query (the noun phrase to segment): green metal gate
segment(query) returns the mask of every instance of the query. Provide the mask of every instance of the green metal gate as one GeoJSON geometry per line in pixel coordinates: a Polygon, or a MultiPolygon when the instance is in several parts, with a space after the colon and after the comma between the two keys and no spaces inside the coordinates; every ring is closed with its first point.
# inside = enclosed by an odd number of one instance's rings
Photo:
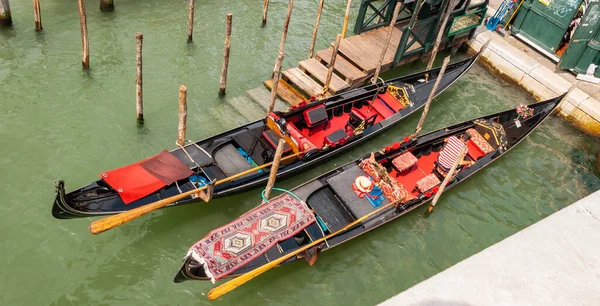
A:
{"type": "Polygon", "coordinates": [[[513,34],[519,34],[537,45],[548,52],[555,53],[560,43],[572,20],[581,4],[582,0],[524,0],[512,28],[513,34]]]}
{"type": "MultiPolygon", "coordinates": [[[[597,0],[592,0],[573,36],[569,45],[559,62],[558,67],[564,69],[573,69],[576,73],[585,74],[588,67],[592,64],[600,65],[600,2],[597,0]]],[[[600,69],[596,69],[595,77],[600,77],[600,69]]]]}

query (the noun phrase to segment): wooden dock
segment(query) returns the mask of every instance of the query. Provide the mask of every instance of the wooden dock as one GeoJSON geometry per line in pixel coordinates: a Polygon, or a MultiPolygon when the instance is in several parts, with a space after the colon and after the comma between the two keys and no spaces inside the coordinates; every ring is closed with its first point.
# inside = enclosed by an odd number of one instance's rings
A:
{"type": "MultiPolygon", "coordinates": [[[[340,44],[334,67],[334,73],[328,91],[325,95],[332,95],[351,88],[360,87],[374,73],[387,37],[388,27],[381,28],[343,39],[340,44]]],[[[316,96],[323,93],[323,88],[332,54],[333,46],[315,53],[315,57],[298,62],[298,66],[282,72],[282,77],[279,82],[277,96],[290,105],[295,105],[304,100],[308,100],[312,96],[316,96]]],[[[382,71],[390,69],[402,35],[401,24],[396,24],[394,28],[391,40],[381,67],[382,71]]],[[[411,51],[422,46],[416,41],[407,51],[411,51]]],[[[268,88],[272,88],[273,79],[263,82],[268,88]]]]}

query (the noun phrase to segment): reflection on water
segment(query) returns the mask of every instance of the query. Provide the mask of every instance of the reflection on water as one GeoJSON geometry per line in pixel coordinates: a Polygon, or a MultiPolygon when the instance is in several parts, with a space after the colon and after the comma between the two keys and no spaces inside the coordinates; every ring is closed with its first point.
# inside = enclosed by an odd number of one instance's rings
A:
{"type": "MultiPolygon", "coordinates": [[[[193,45],[186,42],[187,1],[119,1],[113,13],[100,12],[93,1],[87,3],[92,70],[88,73],[81,70],[79,28],[76,4],[64,1],[42,3],[44,32],[35,34],[29,2],[12,2],[14,28],[0,30],[0,199],[0,257],[4,261],[0,300],[5,305],[32,304],[211,304],[204,295],[213,285],[203,282],[171,283],[186,249],[211,229],[229,221],[260,203],[259,190],[204,203],[160,211],[98,236],[89,235],[86,228],[92,219],[54,220],[50,214],[54,179],[65,178],[68,191],[94,180],[100,172],[127,164],[174,146],[177,132],[177,100],[179,84],[188,85],[188,138],[200,139],[245,122],[226,101],[260,85],[270,74],[276,57],[287,1],[271,0],[267,27],[260,27],[262,5],[230,0],[196,2],[196,26],[193,45]],[[146,125],[138,129],[135,119],[135,34],[138,30],[144,33],[144,93],[146,125]],[[226,13],[233,12],[233,33],[227,96],[222,100],[217,97],[226,13]]],[[[301,262],[271,271],[223,297],[221,303],[232,304],[242,299],[249,305],[331,304],[366,305],[377,303],[535,222],[600,188],[595,155],[600,149],[600,145],[556,117],[552,117],[510,153],[443,196],[434,214],[424,219],[421,209],[356,240],[323,254],[313,268],[301,262]]],[[[434,101],[423,132],[532,101],[521,90],[490,75],[477,65],[467,75],[434,101]]],[[[296,1],[286,48],[284,69],[291,67],[306,56],[318,1],[296,1]]],[[[370,142],[323,165],[277,185],[287,189],[411,133],[419,120],[418,114],[370,142]]],[[[346,1],[331,1],[325,7],[316,48],[324,49],[340,29],[346,1]]],[[[416,63],[383,75],[387,78],[422,69],[424,64],[416,63]]],[[[353,12],[357,13],[359,2],[354,1],[353,12]]]]}

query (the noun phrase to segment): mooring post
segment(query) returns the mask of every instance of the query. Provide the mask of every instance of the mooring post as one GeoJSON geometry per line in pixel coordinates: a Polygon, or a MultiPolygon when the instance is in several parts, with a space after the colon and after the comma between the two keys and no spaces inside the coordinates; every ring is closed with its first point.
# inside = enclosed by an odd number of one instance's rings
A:
{"type": "Polygon", "coordinates": [[[42,24],[41,17],[39,0],[33,0],[34,19],[35,23],[36,31],[41,31],[42,29],[42,24]]]}
{"type": "Polygon", "coordinates": [[[382,50],[380,56],[372,81],[373,84],[376,84],[381,70],[381,66],[385,57],[386,52],[388,48],[393,32],[394,26],[401,7],[403,3],[401,1],[397,1],[393,14],[392,18],[390,20],[386,41],[382,50]]]}
{"type": "Polygon", "coordinates": [[[341,41],[341,34],[337,34],[336,39],[332,53],[328,71],[324,85],[323,92],[323,97],[328,90],[332,78],[334,67],[338,52],[340,43],[341,41]]]}
{"type": "Polygon", "coordinates": [[[189,6],[188,25],[188,41],[191,42],[193,37],[193,33],[194,15],[194,0],[190,0],[189,2],[189,6]]]}
{"type": "Polygon", "coordinates": [[[344,17],[343,27],[341,35],[343,36],[340,38],[344,39],[346,34],[348,22],[349,20],[350,7],[351,7],[352,0],[348,0],[346,9],[344,17]]]}
{"type": "Polygon", "coordinates": [[[78,0],[79,13],[81,30],[82,48],[82,64],[85,69],[89,69],[89,47],[87,29],[87,25],[85,7],[84,0],[78,0]]]}
{"type": "Polygon", "coordinates": [[[312,36],[311,45],[310,43],[309,53],[308,57],[309,59],[313,57],[314,50],[316,38],[321,16],[324,3],[324,0],[320,0],[315,24],[312,36]]]}
{"type": "Polygon", "coordinates": [[[226,16],[226,34],[224,46],[224,50],[222,70],[220,81],[220,86],[219,95],[225,95],[227,79],[228,66],[229,62],[230,50],[230,45],[232,26],[232,14],[228,13],[226,16]]]}
{"type": "Polygon", "coordinates": [[[136,35],[136,105],[137,121],[140,125],[144,122],[143,113],[143,96],[142,85],[143,81],[142,70],[142,46],[143,34],[139,32],[136,35]]]}
{"type": "Polygon", "coordinates": [[[284,48],[286,39],[293,6],[293,0],[289,0],[287,12],[282,35],[280,42],[280,46],[275,66],[273,72],[273,84],[271,90],[270,102],[268,112],[273,112],[277,96],[277,89],[280,77],[282,62],[284,58],[284,48]]]}
{"type": "Polygon", "coordinates": [[[423,111],[422,115],[415,131],[410,137],[412,140],[416,139],[418,135],[422,128],[422,126],[427,115],[432,101],[434,97],[438,87],[445,72],[447,66],[450,60],[450,56],[448,56],[444,59],[443,63],[433,87],[429,95],[423,111]]]}
{"type": "Polygon", "coordinates": [[[179,116],[178,133],[178,137],[177,142],[180,146],[184,146],[185,142],[186,127],[187,111],[187,89],[185,85],[181,85],[179,89],[179,111],[178,118],[179,116]]]}
{"type": "Polygon", "coordinates": [[[458,0],[449,0],[446,8],[443,14],[442,18],[442,22],[439,28],[439,31],[435,42],[429,58],[428,64],[426,70],[430,70],[432,67],[438,51],[442,38],[443,38],[447,22],[454,8],[458,2],[458,0]]]}
{"type": "Polygon", "coordinates": [[[266,24],[267,20],[267,16],[268,10],[269,0],[264,0],[263,5],[263,10],[262,25],[264,26],[266,24]]]}
{"type": "Polygon", "coordinates": [[[114,9],[114,5],[113,0],[100,0],[100,9],[104,11],[113,11],[114,9]]]}
{"type": "MultiPolygon", "coordinates": [[[[276,177],[278,170],[283,151],[284,146],[286,141],[282,138],[280,138],[278,144],[270,171],[270,176],[269,174],[268,182],[265,189],[264,198],[268,200],[270,196],[270,193],[275,183],[276,177]]],[[[264,204],[264,199],[263,202],[264,204]]]]}
{"type": "Polygon", "coordinates": [[[9,0],[0,0],[0,26],[11,26],[12,24],[11,10],[10,9],[9,0]]]}

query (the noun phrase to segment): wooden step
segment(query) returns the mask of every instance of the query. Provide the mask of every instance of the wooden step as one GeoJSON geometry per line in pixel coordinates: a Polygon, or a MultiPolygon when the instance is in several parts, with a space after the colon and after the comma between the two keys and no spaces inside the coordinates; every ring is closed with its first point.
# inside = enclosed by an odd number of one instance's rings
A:
{"type": "Polygon", "coordinates": [[[229,104],[236,110],[244,117],[250,121],[254,121],[266,116],[266,111],[261,108],[258,104],[254,102],[249,98],[245,96],[241,96],[239,97],[235,97],[228,100],[229,104]]]}
{"type": "MultiPolygon", "coordinates": [[[[260,87],[246,91],[247,94],[254,103],[259,106],[262,111],[266,114],[268,110],[269,106],[271,93],[270,90],[264,87],[260,87]]],[[[289,105],[285,102],[278,98],[276,99],[274,110],[277,111],[285,111],[289,105]]],[[[280,92],[282,90],[277,90],[280,92]]]]}
{"type": "MultiPolygon", "coordinates": [[[[299,66],[303,71],[307,72],[311,75],[317,79],[324,85],[325,83],[329,68],[320,63],[321,62],[314,58],[311,58],[306,60],[299,62],[299,66]]],[[[329,87],[329,91],[334,94],[338,92],[343,91],[351,86],[334,73],[333,73],[329,87]]]]}
{"type": "MultiPolygon", "coordinates": [[[[351,87],[355,87],[357,84],[361,84],[367,77],[366,73],[361,70],[341,56],[337,56],[334,68],[335,71],[344,76],[345,80],[351,87]]],[[[316,53],[315,58],[316,59],[328,65],[330,62],[333,48],[332,47],[320,51],[316,53]]]]}
{"type": "MultiPolygon", "coordinates": [[[[297,105],[299,103],[308,99],[307,97],[296,90],[289,84],[284,80],[280,79],[278,83],[277,94],[282,100],[293,106],[297,105]]],[[[269,79],[264,82],[265,86],[271,89],[273,85],[273,80],[269,79]]]]}
{"type": "Polygon", "coordinates": [[[283,78],[292,84],[296,86],[310,96],[316,96],[322,93],[323,87],[309,76],[299,69],[299,68],[296,67],[283,71],[283,78]]]}

